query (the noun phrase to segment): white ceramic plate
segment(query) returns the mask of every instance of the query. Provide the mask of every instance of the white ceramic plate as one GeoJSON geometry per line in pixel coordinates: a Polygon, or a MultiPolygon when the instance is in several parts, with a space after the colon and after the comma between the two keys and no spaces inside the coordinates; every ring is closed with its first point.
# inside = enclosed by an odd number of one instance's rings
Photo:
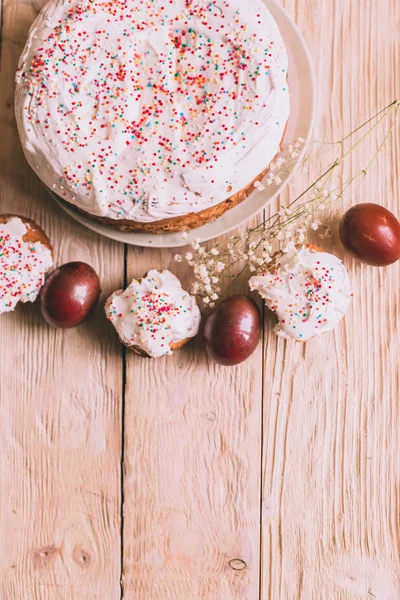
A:
{"type": "MultiPolygon", "coordinates": [[[[278,195],[287,184],[291,175],[287,175],[279,186],[275,185],[269,186],[262,192],[256,190],[244,201],[237,206],[231,209],[220,218],[188,233],[187,238],[182,238],[182,233],[151,234],[147,233],[126,233],[83,217],[79,213],[72,209],[57,196],[49,190],[56,202],[73,218],[88,228],[106,237],[128,244],[146,247],[159,247],[170,248],[184,246],[196,238],[204,242],[226,233],[237,227],[258,213],[274,198],[278,195]]],[[[277,22],[285,43],[288,52],[289,62],[288,80],[291,97],[291,111],[283,142],[284,147],[288,145],[298,137],[302,137],[308,142],[312,128],[315,110],[315,81],[311,58],[303,38],[293,20],[276,0],[263,0],[277,22]]],[[[300,155],[297,159],[294,168],[299,164],[303,155],[307,144],[305,144],[300,155]]]]}

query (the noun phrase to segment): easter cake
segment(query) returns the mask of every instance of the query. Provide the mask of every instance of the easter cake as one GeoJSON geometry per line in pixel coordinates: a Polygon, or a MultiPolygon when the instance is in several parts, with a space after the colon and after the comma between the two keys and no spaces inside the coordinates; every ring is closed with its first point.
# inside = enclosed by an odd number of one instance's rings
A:
{"type": "Polygon", "coordinates": [[[53,192],[87,216],[123,230],[156,232],[185,230],[196,227],[216,218],[245,198],[257,180],[264,176],[270,163],[279,151],[290,109],[287,79],[288,58],[278,27],[262,0],[77,0],[50,0],[33,23],[17,72],[16,115],[20,137],[27,159],[40,178],[53,192]]]}

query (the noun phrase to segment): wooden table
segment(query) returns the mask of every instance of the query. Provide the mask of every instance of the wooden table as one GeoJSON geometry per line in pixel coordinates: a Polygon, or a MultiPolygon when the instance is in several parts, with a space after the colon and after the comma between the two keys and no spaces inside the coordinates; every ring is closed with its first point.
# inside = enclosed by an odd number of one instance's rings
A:
{"type": "MultiPolygon", "coordinates": [[[[346,256],[356,294],[351,312],[335,333],[303,345],[278,340],[272,332],[272,320],[265,314],[263,342],[248,363],[228,370],[208,361],[198,342],[168,358],[150,361],[124,354],[99,305],[97,318],[72,331],[50,329],[42,320],[37,305],[24,306],[0,319],[0,582],[1,600],[231,600],[373,600],[400,599],[400,485],[399,264],[380,270],[358,265],[346,256]]],[[[285,0],[284,4],[304,34],[314,59],[318,85],[318,115],[315,138],[337,139],[400,95],[399,0],[285,0]]],[[[133,276],[140,276],[151,267],[175,268],[172,251],[130,249],[94,235],[65,216],[52,202],[25,162],[17,135],[13,109],[14,71],[30,26],[44,0],[3,0],[0,90],[0,210],[31,216],[45,228],[54,244],[57,265],[77,258],[91,263],[102,277],[103,299],[133,276]]],[[[382,203],[399,214],[399,133],[398,128],[365,185],[345,200],[347,205],[363,200],[382,203]]],[[[324,246],[344,256],[336,236],[324,246]]],[[[376,143],[373,138],[361,152],[366,156],[376,143]]],[[[245,280],[236,289],[246,290],[245,280]]]]}

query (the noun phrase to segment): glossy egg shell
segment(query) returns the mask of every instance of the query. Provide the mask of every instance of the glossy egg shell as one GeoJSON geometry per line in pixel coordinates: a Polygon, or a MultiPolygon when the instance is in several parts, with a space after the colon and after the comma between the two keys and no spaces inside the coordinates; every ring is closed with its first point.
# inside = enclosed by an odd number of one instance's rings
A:
{"type": "Polygon", "coordinates": [[[239,364],[248,359],[255,350],[259,342],[261,334],[261,314],[255,302],[246,296],[237,295],[229,297],[220,303],[207,318],[204,327],[203,340],[206,351],[217,363],[227,366],[233,366],[239,364]]]}
{"type": "Polygon", "coordinates": [[[94,310],[98,302],[100,294],[100,283],[97,274],[91,266],[82,262],[72,262],[61,266],[51,273],[41,290],[40,303],[43,316],[50,325],[61,328],[71,328],[79,325],[85,321],[94,310]]]}
{"type": "Polygon", "coordinates": [[[339,233],[343,245],[350,253],[361,261],[373,266],[386,266],[395,262],[400,258],[400,223],[392,213],[384,207],[373,203],[361,203],[350,208],[344,215],[341,221],[339,233]]]}

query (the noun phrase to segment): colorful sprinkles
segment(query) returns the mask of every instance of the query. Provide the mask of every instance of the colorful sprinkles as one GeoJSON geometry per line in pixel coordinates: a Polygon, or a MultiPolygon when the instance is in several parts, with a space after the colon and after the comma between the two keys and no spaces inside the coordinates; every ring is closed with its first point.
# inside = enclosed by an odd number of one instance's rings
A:
{"type": "MultiPolygon", "coordinates": [[[[27,98],[24,108],[27,127],[58,155],[62,156],[60,163],[64,165],[57,182],[58,192],[70,199],[71,194],[86,208],[95,197],[101,212],[117,218],[129,216],[140,207],[150,212],[160,210],[167,213],[180,203],[186,213],[201,202],[215,203],[215,196],[222,194],[225,198],[233,177],[231,170],[252,147],[276,101],[270,76],[271,65],[279,64],[284,50],[276,47],[274,36],[265,31],[261,13],[255,16],[247,5],[242,10],[240,2],[222,1],[217,5],[207,0],[116,0],[110,1],[82,0],[67,3],[68,8],[52,26],[39,29],[39,41],[33,44],[34,54],[17,75],[27,98]],[[201,181],[197,195],[188,183],[187,172],[199,175],[201,181]]],[[[283,119],[272,126],[283,130],[287,115],[283,119]]]]}
{"type": "Polygon", "coordinates": [[[300,252],[293,266],[282,267],[273,272],[251,278],[250,283],[251,289],[256,289],[264,298],[269,309],[277,314],[279,321],[276,331],[279,335],[304,341],[331,329],[340,321],[348,308],[351,296],[349,278],[346,270],[341,261],[332,255],[303,248],[300,252]]]}
{"type": "Polygon", "coordinates": [[[6,223],[0,223],[0,314],[14,310],[18,302],[34,302],[44,282],[44,276],[53,263],[50,250],[40,243],[24,242],[23,237],[27,231],[27,227],[19,218],[10,218],[6,223]]]}
{"type": "Polygon", "coordinates": [[[122,340],[126,345],[140,347],[150,356],[160,356],[171,353],[171,343],[182,341],[197,334],[200,318],[200,314],[195,299],[182,289],[180,282],[173,274],[168,271],[158,272],[153,270],[140,282],[134,280],[125,291],[114,294],[108,301],[106,305],[106,316],[115,326],[122,340]]]}

